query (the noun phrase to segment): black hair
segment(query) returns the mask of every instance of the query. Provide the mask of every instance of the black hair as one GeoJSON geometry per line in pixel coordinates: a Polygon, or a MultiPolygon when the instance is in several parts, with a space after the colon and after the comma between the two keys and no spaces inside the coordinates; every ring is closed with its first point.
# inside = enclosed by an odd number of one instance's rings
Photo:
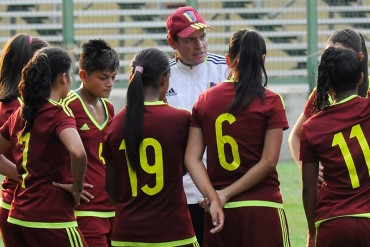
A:
{"type": "Polygon", "coordinates": [[[22,70],[23,68],[32,57],[35,52],[40,49],[44,47],[48,46],[48,43],[36,37],[33,37],[27,34],[22,33],[14,36],[9,39],[5,45],[2,52],[0,59],[0,102],[4,102],[6,103],[14,99],[19,96],[18,85],[21,78],[22,70]]]}
{"type": "Polygon", "coordinates": [[[231,62],[229,77],[233,77],[236,83],[234,84],[237,90],[235,96],[228,109],[230,112],[240,107],[242,109],[246,108],[254,97],[258,96],[264,99],[265,86],[267,85],[267,79],[268,81],[266,70],[264,64],[264,58],[266,54],[266,45],[264,40],[260,34],[254,31],[246,29],[242,29],[234,33],[230,39],[229,44],[229,54],[231,62]],[[262,82],[262,72],[266,81],[262,82]]]}
{"type": "Polygon", "coordinates": [[[329,47],[323,53],[318,69],[317,90],[317,94],[314,103],[314,113],[325,109],[330,105],[328,93],[329,89],[333,89],[334,93],[343,92],[356,89],[357,86],[361,78],[362,69],[360,60],[358,54],[352,50],[346,48],[336,47],[329,47]]]}
{"type": "Polygon", "coordinates": [[[118,70],[119,64],[119,57],[116,51],[107,43],[103,40],[99,39],[93,39],[85,42],[80,45],[82,50],[79,56],[79,67],[84,70],[89,74],[96,71],[113,71],[118,70]]]}
{"type": "Polygon", "coordinates": [[[143,126],[144,104],[144,88],[151,87],[155,89],[159,89],[161,80],[164,76],[169,76],[169,71],[170,71],[168,58],[165,53],[155,48],[149,48],[140,51],[134,58],[131,63],[131,76],[127,92],[126,118],[124,125],[124,136],[126,144],[127,154],[127,160],[129,160],[132,168],[135,169],[140,166],[139,146],[143,139],[142,136],[143,126]]]}
{"type": "Polygon", "coordinates": [[[362,72],[364,75],[364,79],[363,83],[359,86],[358,93],[361,97],[366,97],[369,86],[368,69],[368,54],[365,40],[363,35],[354,29],[348,28],[344,28],[346,29],[341,29],[337,30],[329,37],[328,42],[335,43],[340,43],[346,48],[350,49],[358,53],[362,52],[364,56],[361,62],[362,72]]]}
{"type": "Polygon", "coordinates": [[[47,47],[39,50],[27,64],[22,71],[22,77],[19,86],[19,91],[24,104],[22,107],[22,117],[25,121],[25,126],[22,131],[22,135],[25,135],[31,128],[33,124],[34,118],[39,109],[43,106],[45,102],[49,99],[52,87],[55,85],[57,76],[64,73],[69,73],[71,66],[71,59],[67,52],[63,49],[58,47],[47,47]]]}

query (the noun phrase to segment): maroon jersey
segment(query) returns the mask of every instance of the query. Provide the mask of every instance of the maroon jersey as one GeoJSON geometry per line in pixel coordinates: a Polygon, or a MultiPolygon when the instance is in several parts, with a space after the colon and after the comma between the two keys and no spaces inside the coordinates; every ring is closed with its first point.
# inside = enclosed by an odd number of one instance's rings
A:
{"type": "Polygon", "coordinates": [[[370,213],[370,179],[369,175],[370,167],[369,143],[370,139],[370,100],[362,98],[358,96],[352,96],[339,103],[332,105],[326,110],[320,112],[312,117],[303,124],[300,148],[300,159],[304,162],[315,162],[320,161],[324,168],[324,178],[326,185],[320,189],[317,208],[317,221],[339,216],[370,213]]]}
{"type": "Polygon", "coordinates": [[[316,96],[316,87],[311,93],[307,102],[306,103],[304,110],[304,115],[308,118],[310,118],[313,114],[314,105],[314,101],[316,96]]]}
{"type": "Polygon", "coordinates": [[[9,222],[23,226],[41,228],[63,228],[76,226],[73,208],[73,199],[69,192],[57,187],[53,186],[51,182],[66,183],[72,183],[72,178],[70,156],[68,151],[58,137],[61,131],[67,128],[76,128],[75,121],[69,109],[49,99],[36,114],[33,125],[30,131],[23,136],[20,133],[24,126],[24,121],[21,117],[21,107],[16,110],[10,117],[8,121],[0,128],[0,132],[4,138],[10,140],[18,173],[22,176],[22,180],[16,190],[9,214],[9,222]]]}
{"type": "MultiPolygon", "coordinates": [[[[227,113],[227,108],[230,104],[235,96],[236,90],[232,82],[226,81],[201,94],[194,106],[191,122],[191,127],[201,127],[207,149],[207,170],[212,183],[216,190],[223,189],[233,183],[241,177],[261,159],[264,145],[265,134],[268,129],[282,128],[284,129],[288,128],[288,124],[282,98],[268,89],[265,89],[265,96],[263,102],[259,96],[252,99],[249,106],[244,110],[239,110],[234,114],[227,113]]],[[[233,201],[256,200],[282,203],[282,199],[279,188],[279,183],[276,170],[251,188],[230,200],[233,201]]]]}
{"type": "MultiPolygon", "coordinates": [[[[184,153],[187,141],[190,115],[188,111],[174,108],[162,102],[146,103],[144,117],[143,140],[140,152],[141,163],[135,171],[128,168],[125,152],[123,125],[125,118],[126,107],[122,109],[111,121],[104,151],[104,157],[117,162],[119,175],[118,188],[118,202],[116,206],[116,214],[113,226],[112,240],[120,242],[139,242],[154,243],[160,243],[172,241],[180,241],[186,239],[195,241],[194,233],[187,205],[182,182],[184,153]]],[[[181,244],[172,244],[176,247],[181,244]]]]}
{"type": "MultiPolygon", "coordinates": [[[[1,185],[2,185],[1,195],[2,201],[2,207],[9,209],[10,209],[10,205],[12,200],[13,200],[14,191],[18,183],[15,181],[6,177],[5,177],[1,185]]],[[[1,102],[0,103],[0,126],[2,126],[7,120],[14,110],[18,108],[21,104],[21,100],[20,98],[16,98],[7,103],[1,102]]],[[[3,155],[11,161],[14,162],[13,153],[12,155],[11,149],[4,151],[3,155]]]]}
{"type": "Polygon", "coordinates": [[[114,217],[114,207],[105,189],[105,162],[101,154],[104,139],[108,129],[107,126],[108,122],[114,115],[114,109],[112,104],[105,99],[101,99],[104,111],[106,117],[104,123],[98,123],[89,112],[87,107],[80,96],[75,91],[71,91],[68,96],[64,101],[67,106],[72,110],[76,121],[76,126],[85,148],[88,162],[85,177],[85,182],[94,185],[93,189],[86,189],[95,197],[89,202],[82,201],[76,211],[76,216],[114,217]]]}

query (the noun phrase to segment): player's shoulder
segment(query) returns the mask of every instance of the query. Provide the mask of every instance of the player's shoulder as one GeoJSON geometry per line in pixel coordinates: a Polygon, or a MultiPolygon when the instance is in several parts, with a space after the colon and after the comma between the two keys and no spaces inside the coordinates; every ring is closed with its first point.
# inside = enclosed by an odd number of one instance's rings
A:
{"type": "Polygon", "coordinates": [[[168,110],[171,111],[175,112],[180,115],[185,115],[183,116],[191,115],[191,112],[188,110],[184,108],[176,107],[169,104],[166,104],[168,110]]]}
{"type": "Polygon", "coordinates": [[[50,99],[49,98],[49,102],[52,107],[51,106],[48,110],[49,114],[57,116],[58,115],[63,116],[65,115],[69,117],[73,117],[74,119],[74,115],[71,109],[66,103],[64,100],[60,100],[59,102],[54,101],[50,99]]]}
{"type": "Polygon", "coordinates": [[[269,102],[269,104],[273,104],[274,105],[279,104],[277,105],[282,105],[285,110],[285,104],[283,96],[277,92],[268,88],[265,88],[265,98],[264,96],[265,101],[269,102]]]}
{"type": "Polygon", "coordinates": [[[68,93],[67,97],[62,100],[61,103],[66,105],[70,107],[73,101],[74,102],[79,101],[79,98],[77,93],[73,90],[72,90],[68,93]]]}

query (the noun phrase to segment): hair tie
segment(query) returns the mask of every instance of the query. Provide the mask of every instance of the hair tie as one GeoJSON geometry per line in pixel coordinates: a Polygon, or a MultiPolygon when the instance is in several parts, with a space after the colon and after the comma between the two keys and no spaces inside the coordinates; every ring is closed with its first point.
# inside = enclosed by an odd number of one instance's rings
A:
{"type": "Polygon", "coordinates": [[[33,37],[31,36],[29,36],[29,41],[31,45],[32,43],[33,37]]]}
{"type": "Polygon", "coordinates": [[[43,57],[48,58],[47,54],[43,53],[41,53],[40,56],[45,56],[43,57]]]}
{"type": "Polygon", "coordinates": [[[135,73],[137,71],[142,74],[143,74],[144,71],[143,67],[139,66],[136,66],[135,69],[135,73]]]}

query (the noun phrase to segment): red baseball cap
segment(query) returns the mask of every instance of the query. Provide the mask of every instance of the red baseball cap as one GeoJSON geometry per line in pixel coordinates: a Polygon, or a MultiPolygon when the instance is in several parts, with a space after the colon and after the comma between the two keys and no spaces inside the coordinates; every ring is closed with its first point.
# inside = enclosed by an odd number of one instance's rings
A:
{"type": "Polygon", "coordinates": [[[212,28],[206,24],[203,18],[193,7],[189,6],[184,6],[186,7],[181,7],[176,10],[169,16],[167,20],[166,27],[169,36],[174,37],[172,36],[177,35],[180,37],[185,38],[192,34],[194,31],[206,28],[212,28]]]}

